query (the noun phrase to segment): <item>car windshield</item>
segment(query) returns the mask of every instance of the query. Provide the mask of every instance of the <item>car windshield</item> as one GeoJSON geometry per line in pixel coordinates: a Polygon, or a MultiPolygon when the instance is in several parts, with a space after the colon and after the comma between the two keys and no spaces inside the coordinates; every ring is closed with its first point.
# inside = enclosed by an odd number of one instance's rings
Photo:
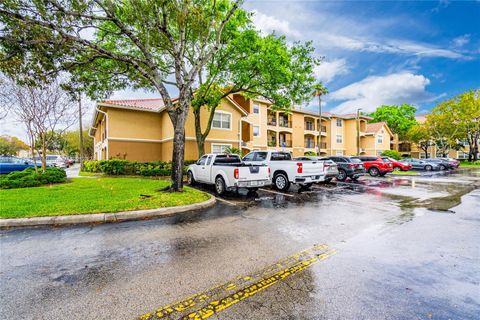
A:
{"type": "Polygon", "coordinates": [[[362,163],[362,161],[358,158],[350,158],[351,162],[354,163],[362,163]]]}

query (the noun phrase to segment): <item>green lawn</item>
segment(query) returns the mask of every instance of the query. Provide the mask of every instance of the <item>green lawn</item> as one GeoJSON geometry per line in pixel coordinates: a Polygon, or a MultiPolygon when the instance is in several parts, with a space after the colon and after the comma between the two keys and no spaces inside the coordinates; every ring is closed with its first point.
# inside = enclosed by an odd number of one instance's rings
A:
{"type": "Polygon", "coordinates": [[[391,174],[398,175],[419,175],[419,173],[414,171],[392,171],[391,174]]]}
{"type": "Polygon", "coordinates": [[[473,162],[463,161],[460,163],[460,167],[469,168],[480,168],[480,161],[478,161],[475,163],[473,162]]]}
{"type": "Polygon", "coordinates": [[[168,186],[169,181],[140,178],[73,178],[67,183],[40,187],[0,190],[0,218],[16,218],[94,213],[113,212],[185,205],[204,201],[209,199],[209,194],[185,186],[183,193],[174,193],[155,191],[168,186]]]}

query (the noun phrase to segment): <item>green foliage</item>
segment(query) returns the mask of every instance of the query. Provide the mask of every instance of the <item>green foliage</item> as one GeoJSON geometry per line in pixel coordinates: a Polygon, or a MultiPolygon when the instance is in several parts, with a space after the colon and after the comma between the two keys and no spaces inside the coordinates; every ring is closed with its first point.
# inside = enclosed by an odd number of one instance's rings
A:
{"type": "Polygon", "coordinates": [[[242,153],[240,149],[233,147],[229,147],[225,149],[225,153],[230,154],[236,154],[240,156],[242,155],[242,153]]]}
{"type": "Polygon", "coordinates": [[[312,151],[308,151],[303,154],[306,156],[317,156],[317,153],[312,151]]]}
{"type": "Polygon", "coordinates": [[[401,160],[402,158],[402,157],[401,153],[395,150],[386,150],[382,152],[381,155],[384,156],[392,158],[396,160],[401,160]]]}
{"type": "MultiPolygon", "coordinates": [[[[171,162],[164,162],[160,161],[152,162],[133,162],[126,160],[120,160],[115,159],[111,160],[96,160],[84,161],[84,171],[92,173],[103,173],[109,175],[130,175],[153,176],[170,176],[172,171],[172,166],[171,162]]],[[[185,161],[183,171],[186,172],[187,167],[196,161],[185,161]]]]}
{"type": "Polygon", "coordinates": [[[415,143],[416,144],[423,150],[426,155],[427,153],[428,147],[431,146],[431,140],[432,136],[428,128],[425,124],[416,124],[411,127],[408,131],[406,135],[407,139],[411,142],[415,143]]]}
{"type": "Polygon", "coordinates": [[[12,172],[4,176],[0,177],[0,189],[8,189],[17,188],[34,187],[48,184],[61,183],[66,181],[66,174],[64,170],[52,167],[48,167],[45,172],[38,172],[37,174],[33,168],[28,168],[22,171],[12,172]]]}
{"type": "Polygon", "coordinates": [[[406,136],[408,131],[411,127],[417,123],[415,117],[416,107],[408,104],[403,104],[399,106],[395,105],[391,106],[384,105],[378,108],[372,113],[369,116],[373,118],[370,122],[386,122],[389,128],[395,133],[399,135],[400,139],[404,139],[406,136]]]}
{"type": "Polygon", "coordinates": [[[27,145],[22,141],[18,138],[6,135],[2,135],[1,137],[0,135],[0,155],[7,156],[15,156],[20,150],[24,150],[28,149],[28,145],[27,145]]]}

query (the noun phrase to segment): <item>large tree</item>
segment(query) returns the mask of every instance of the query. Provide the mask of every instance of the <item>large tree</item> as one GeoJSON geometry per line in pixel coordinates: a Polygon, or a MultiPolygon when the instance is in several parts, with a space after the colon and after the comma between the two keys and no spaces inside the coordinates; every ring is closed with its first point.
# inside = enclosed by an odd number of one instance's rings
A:
{"type": "Polygon", "coordinates": [[[86,83],[88,93],[92,98],[104,97],[106,92],[127,87],[143,88],[158,92],[161,96],[174,128],[172,163],[172,191],[182,191],[183,163],[185,135],[184,126],[191,102],[194,85],[202,69],[220,49],[229,43],[232,34],[242,29],[248,21],[246,12],[238,8],[241,1],[219,0],[155,0],[149,1],[127,0],[120,1],[106,0],[37,0],[3,0],[0,8],[0,23],[4,26],[0,37],[2,44],[1,58],[7,62],[0,64],[4,72],[28,74],[29,70],[58,69],[68,70],[76,76],[76,80],[86,83]],[[173,99],[168,89],[169,85],[174,87],[179,98],[173,99]]]}
{"type": "Polygon", "coordinates": [[[379,107],[372,113],[369,116],[373,118],[370,122],[386,122],[389,127],[393,133],[397,134],[401,140],[405,139],[408,131],[412,126],[416,124],[415,113],[417,108],[409,104],[402,104],[400,105],[383,105],[379,107]]]}
{"type": "Polygon", "coordinates": [[[310,43],[300,44],[287,44],[284,37],[278,37],[273,34],[263,36],[251,27],[249,29],[233,34],[231,41],[220,50],[208,62],[200,73],[198,82],[199,86],[194,95],[192,106],[195,119],[195,127],[197,146],[200,155],[204,154],[204,143],[211,129],[214,114],[216,109],[224,98],[237,92],[247,98],[261,97],[269,100],[272,104],[272,109],[288,111],[292,106],[310,98],[314,80],[313,69],[318,61],[312,54],[314,50],[310,43]],[[208,117],[205,128],[201,127],[201,114],[204,109],[208,110],[208,117]]]}
{"type": "Polygon", "coordinates": [[[432,136],[429,130],[425,124],[415,124],[409,129],[406,135],[406,138],[410,141],[414,143],[423,151],[424,151],[426,159],[428,156],[428,148],[433,145],[432,144],[431,139],[432,141],[432,136]]]}

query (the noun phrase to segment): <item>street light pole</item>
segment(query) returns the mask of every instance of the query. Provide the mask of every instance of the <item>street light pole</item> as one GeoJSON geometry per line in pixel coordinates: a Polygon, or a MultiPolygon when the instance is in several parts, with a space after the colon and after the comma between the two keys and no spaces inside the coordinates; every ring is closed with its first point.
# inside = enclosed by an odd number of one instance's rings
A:
{"type": "Polygon", "coordinates": [[[360,154],[360,125],[359,121],[360,117],[360,112],[361,108],[358,108],[357,111],[356,123],[357,139],[357,156],[361,155],[360,154]]]}

